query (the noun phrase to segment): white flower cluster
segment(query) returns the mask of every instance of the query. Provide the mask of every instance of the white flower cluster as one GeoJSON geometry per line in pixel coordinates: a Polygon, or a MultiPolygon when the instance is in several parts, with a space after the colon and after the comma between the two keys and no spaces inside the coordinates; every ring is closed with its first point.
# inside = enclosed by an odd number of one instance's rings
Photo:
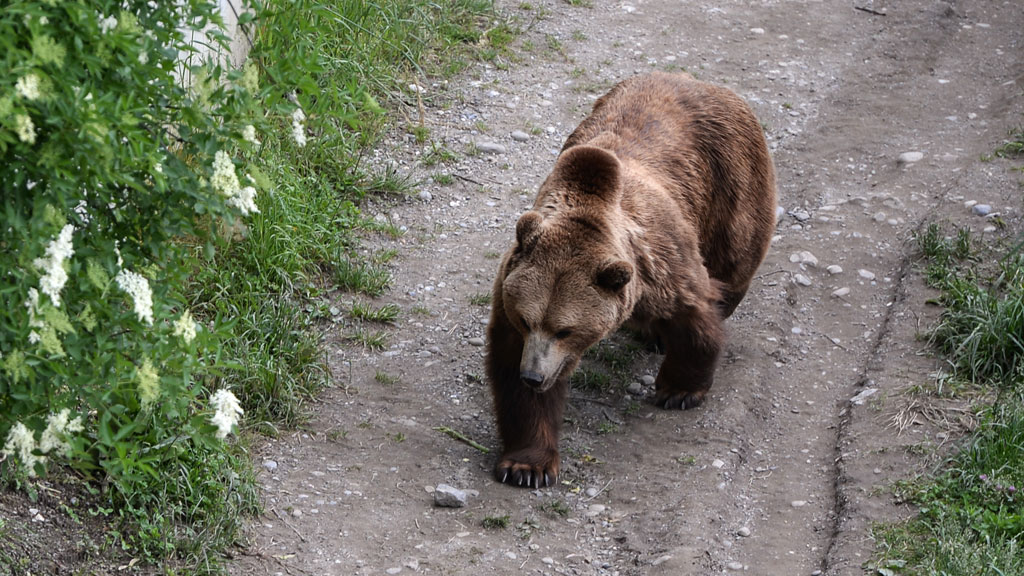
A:
{"type": "Polygon", "coordinates": [[[190,344],[195,339],[197,331],[196,323],[191,316],[190,311],[186,310],[174,324],[173,336],[180,337],[184,340],[186,344],[190,344]]]}
{"type": "Polygon", "coordinates": [[[64,226],[57,238],[51,241],[47,246],[44,257],[35,259],[33,264],[45,273],[40,280],[40,290],[49,296],[55,307],[61,307],[60,293],[67,281],[68,276],[64,266],[65,261],[73,255],[74,251],[72,241],[72,235],[75,229],[71,224],[64,226]]]}
{"type": "Polygon", "coordinates": [[[223,440],[232,431],[233,427],[237,424],[244,412],[234,394],[229,389],[220,389],[211,398],[211,404],[215,411],[210,420],[218,429],[216,434],[218,438],[223,440]]]}
{"type": "Polygon", "coordinates": [[[121,290],[127,293],[133,298],[134,306],[134,310],[139,320],[151,325],[153,324],[152,291],[148,281],[144,276],[126,269],[121,269],[115,277],[115,281],[121,290]]]}
{"type": "Polygon", "coordinates": [[[23,98],[30,100],[34,100],[40,98],[39,83],[39,77],[35,74],[29,74],[18,79],[16,83],[16,92],[23,98]]]}
{"type": "Polygon", "coordinates": [[[296,108],[292,114],[292,136],[298,146],[303,147],[306,145],[307,141],[305,130],[304,122],[306,118],[305,114],[301,108],[296,108]]]}
{"type": "Polygon", "coordinates": [[[35,465],[45,463],[47,459],[46,453],[54,452],[65,457],[69,455],[72,447],[66,438],[71,434],[80,432],[84,429],[80,416],[70,419],[70,410],[65,408],[58,414],[50,414],[47,419],[48,424],[42,435],[41,441],[37,444],[32,431],[20,422],[15,423],[10,430],[4,447],[0,452],[6,456],[16,455],[28,476],[32,477],[36,476],[35,465]],[[42,455],[36,454],[37,449],[42,455]]]}
{"type": "Polygon", "coordinates": [[[242,132],[243,138],[248,142],[255,145],[259,145],[259,141],[257,137],[256,129],[254,125],[247,125],[242,132]]]}
{"type": "Polygon", "coordinates": [[[31,145],[35,143],[36,137],[35,127],[30,116],[23,114],[17,114],[15,117],[15,128],[19,138],[21,141],[31,145]]]}
{"type": "Polygon", "coordinates": [[[218,151],[215,155],[211,184],[215,190],[227,198],[227,204],[236,208],[245,216],[255,213],[259,213],[259,209],[255,202],[256,191],[254,187],[250,186],[242,188],[238,179],[233,162],[226,152],[218,151]]]}
{"type": "Polygon", "coordinates": [[[69,420],[70,410],[64,407],[59,414],[50,414],[47,419],[48,425],[42,435],[39,446],[40,452],[47,453],[54,451],[66,457],[70,455],[72,446],[67,440],[67,435],[80,432],[84,429],[80,416],[69,420]]]}
{"type": "Polygon", "coordinates": [[[99,27],[101,32],[105,34],[117,27],[118,21],[114,16],[110,16],[104,17],[101,15],[99,15],[99,27]]]}

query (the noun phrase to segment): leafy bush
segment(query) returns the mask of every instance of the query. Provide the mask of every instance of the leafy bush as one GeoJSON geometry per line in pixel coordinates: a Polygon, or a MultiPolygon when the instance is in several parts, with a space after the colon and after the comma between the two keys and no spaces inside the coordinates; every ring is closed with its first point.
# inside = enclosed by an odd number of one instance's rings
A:
{"type": "MultiPolygon", "coordinates": [[[[244,229],[244,219],[258,216],[261,175],[256,162],[265,115],[256,68],[233,69],[197,55],[189,39],[198,30],[215,46],[227,46],[214,5],[207,2],[24,1],[6,2],[0,17],[0,168],[0,426],[4,477],[20,483],[45,471],[49,460],[62,460],[86,477],[110,482],[116,510],[129,522],[148,525],[163,538],[232,499],[223,494],[246,468],[223,441],[242,413],[232,393],[214,390],[217,376],[230,367],[220,353],[235,319],[225,314],[193,316],[181,287],[212,253],[218,236],[230,236],[244,229]],[[151,488],[169,482],[161,492],[175,496],[169,503],[151,488]]],[[[144,532],[123,539],[154,557],[168,552],[144,532]]],[[[304,136],[303,112],[283,99],[272,113],[291,114],[297,132],[304,136]]],[[[251,509],[251,493],[238,503],[251,509]]],[[[199,522],[221,522],[215,514],[199,522]]]]}

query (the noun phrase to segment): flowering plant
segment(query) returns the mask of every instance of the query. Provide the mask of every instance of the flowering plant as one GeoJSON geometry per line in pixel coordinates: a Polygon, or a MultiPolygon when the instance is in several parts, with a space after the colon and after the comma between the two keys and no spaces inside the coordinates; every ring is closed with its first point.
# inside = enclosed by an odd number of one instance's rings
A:
{"type": "MultiPolygon", "coordinates": [[[[205,461],[195,453],[225,451],[223,440],[243,413],[234,395],[224,389],[211,398],[219,369],[218,344],[231,328],[227,317],[194,319],[181,288],[203,257],[209,257],[219,232],[242,230],[247,219],[260,218],[259,204],[268,184],[255,164],[268,114],[258,106],[264,96],[254,64],[236,69],[212,57],[200,57],[190,40],[197,30],[222,50],[227,44],[214,3],[198,0],[180,2],[13,0],[0,11],[0,453],[0,476],[22,478],[44,474],[48,462],[58,457],[88,476],[106,479],[127,502],[142,494],[145,483],[189,450],[192,463],[205,461]]],[[[281,117],[290,122],[295,106],[278,97],[281,117]]],[[[245,12],[239,21],[249,23],[252,12],[245,12]]]]}

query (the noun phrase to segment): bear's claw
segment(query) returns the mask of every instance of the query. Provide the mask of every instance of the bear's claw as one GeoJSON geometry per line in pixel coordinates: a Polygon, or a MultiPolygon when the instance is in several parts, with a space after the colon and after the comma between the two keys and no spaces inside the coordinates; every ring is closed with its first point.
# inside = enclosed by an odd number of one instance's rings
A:
{"type": "Polygon", "coordinates": [[[558,454],[554,451],[546,451],[542,452],[525,450],[511,454],[505,455],[499,462],[495,469],[495,478],[502,483],[531,488],[553,487],[557,483],[558,469],[558,454]]]}
{"type": "Polygon", "coordinates": [[[704,400],[707,390],[692,392],[676,392],[671,394],[663,393],[658,393],[654,400],[655,404],[665,409],[689,409],[699,406],[704,400]]]}

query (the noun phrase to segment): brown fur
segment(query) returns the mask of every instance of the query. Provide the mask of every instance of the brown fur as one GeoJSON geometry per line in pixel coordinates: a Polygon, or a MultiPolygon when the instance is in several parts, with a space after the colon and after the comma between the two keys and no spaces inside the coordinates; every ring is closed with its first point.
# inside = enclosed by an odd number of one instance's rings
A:
{"type": "Polygon", "coordinates": [[[569,136],[551,174],[542,185],[532,209],[519,218],[514,246],[505,254],[494,285],[486,364],[504,449],[495,470],[498,481],[537,486],[553,484],[559,472],[558,435],[571,375],[584,351],[628,322],[660,339],[666,355],[656,379],[656,403],[667,408],[690,408],[700,404],[710,386],[724,335],[721,323],[739,304],[767,250],[775,222],[775,190],[773,169],[761,128],[748,106],[731,91],[694,80],[689,75],[657,73],[625,80],[596,102],[592,114],[569,136]]]}

